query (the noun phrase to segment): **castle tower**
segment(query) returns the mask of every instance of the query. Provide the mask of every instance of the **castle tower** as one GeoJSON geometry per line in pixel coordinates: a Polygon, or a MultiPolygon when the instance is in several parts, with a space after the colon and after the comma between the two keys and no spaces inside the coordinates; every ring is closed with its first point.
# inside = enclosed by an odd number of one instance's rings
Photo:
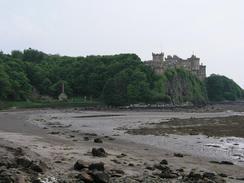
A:
{"type": "Polygon", "coordinates": [[[163,54],[162,52],[158,54],[152,53],[153,61],[156,62],[163,62],[164,60],[164,52],[163,54]]]}
{"type": "Polygon", "coordinates": [[[199,58],[194,55],[192,55],[188,60],[190,61],[191,65],[191,69],[192,71],[196,71],[199,70],[200,64],[200,58],[199,58]]]}

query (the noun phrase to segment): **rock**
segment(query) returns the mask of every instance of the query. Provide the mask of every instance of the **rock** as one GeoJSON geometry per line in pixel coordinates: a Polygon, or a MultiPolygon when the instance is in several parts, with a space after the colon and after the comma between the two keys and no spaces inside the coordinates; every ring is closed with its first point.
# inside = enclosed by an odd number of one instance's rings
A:
{"type": "Polygon", "coordinates": [[[217,174],[221,177],[227,177],[227,175],[223,173],[222,173],[217,174]]]}
{"type": "Polygon", "coordinates": [[[85,141],[89,141],[89,137],[85,137],[83,138],[85,141]]]}
{"type": "Polygon", "coordinates": [[[89,165],[89,170],[95,171],[94,170],[100,171],[104,171],[105,170],[104,165],[104,163],[102,162],[98,163],[93,163],[89,165]]]}
{"type": "Polygon", "coordinates": [[[174,173],[167,171],[163,171],[158,175],[162,178],[167,179],[175,178],[179,176],[178,175],[174,173]]]}
{"type": "Polygon", "coordinates": [[[154,171],[155,169],[155,167],[150,166],[146,166],[146,169],[149,170],[154,171]]]}
{"type": "Polygon", "coordinates": [[[57,135],[61,133],[57,131],[53,131],[48,134],[57,135]]]}
{"type": "Polygon", "coordinates": [[[121,154],[116,156],[118,158],[122,158],[128,156],[126,154],[122,153],[121,154]]]}
{"type": "Polygon", "coordinates": [[[83,171],[81,173],[76,176],[76,178],[80,181],[84,181],[86,183],[92,183],[94,181],[91,175],[90,176],[87,172],[83,171]]]}
{"type": "Polygon", "coordinates": [[[190,181],[190,180],[194,182],[198,182],[199,180],[203,179],[202,175],[199,173],[197,173],[193,171],[191,171],[187,176],[186,180],[189,181],[190,181]]]}
{"type": "Polygon", "coordinates": [[[94,141],[94,143],[103,143],[102,139],[98,138],[95,138],[94,141]]]}
{"type": "Polygon", "coordinates": [[[229,165],[234,165],[234,163],[229,161],[221,161],[220,164],[229,165]]]}
{"type": "Polygon", "coordinates": [[[180,173],[184,172],[184,169],[183,168],[180,168],[175,171],[180,172],[182,172],[180,173]]]}
{"type": "Polygon", "coordinates": [[[109,175],[106,173],[102,171],[94,171],[92,174],[93,180],[94,178],[94,183],[108,183],[109,181],[109,175]]]}
{"type": "Polygon", "coordinates": [[[184,155],[180,153],[174,153],[174,156],[177,157],[182,157],[180,158],[184,157],[184,155]]]}
{"type": "Polygon", "coordinates": [[[92,136],[94,137],[98,135],[95,133],[86,133],[83,135],[92,136]]]}
{"type": "Polygon", "coordinates": [[[121,174],[122,175],[126,173],[122,170],[116,169],[112,169],[111,172],[113,174],[121,174]]]}
{"type": "Polygon", "coordinates": [[[211,180],[214,180],[216,176],[214,173],[208,172],[204,172],[203,175],[204,178],[207,178],[211,180]]]}
{"type": "Polygon", "coordinates": [[[200,133],[196,132],[193,131],[188,134],[190,135],[200,135],[198,134],[200,133]]]}
{"type": "Polygon", "coordinates": [[[239,180],[244,181],[244,177],[240,177],[236,178],[236,180],[239,180]]]}
{"type": "Polygon", "coordinates": [[[16,158],[16,162],[18,166],[23,166],[21,167],[27,168],[31,166],[32,162],[32,160],[31,160],[27,157],[25,156],[21,156],[23,157],[18,157],[16,158]]]}
{"type": "Polygon", "coordinates": [[[121,164],[121,162],[116,159],[112,159],[111,161],[117,164],[121,164]]]}
{"type": "Polygon", "coordinates": [[[163,165],[168,165],[168,164],[167,160],[164,159],[159,163],[163,165]]]}
{"type": "Polygon", "coordinates": [[[6,157],[2,157],[0,161],[0,167],[4,166],[4,167],[8,168],[12,168],[17,166],[15,161],[11,159],[7,158],[9,157],[4,158],[6,157]]]}
{"type": "Polygon", "coordinates": [[[159,175],[162,179],[163,178],[169,179],[178,177],[177,173],[175,173],[167,166],[160,164],[153,165],[155,166],[153,167],[157,169],[162,171],[161,172],[159,175]]]}
{"type": "Polygon", "coordinates": [[[160,164],[155,164],[154,167],[155,168],[159,170],[165,171],[167,171],[165,170],[170,171],[170,168],[167,166],[160,164]]]}
{"type": "Polygon", "coordinates": [[[128,166],[133,167],[135,166],[133,163],[129,163],[128,166]]]}
{"type": "Polygon", "coordinates": [[[30,169],[34,171],[39,173],[43,173],[47,168],[47,166],[44,162],[40,161],[36,162],[34,162],[30,165],[30,169]]]}
{"type": "Polygon", "coordinates": [[[3,183],[15,183],[15,179],[12,174],[6,171],[2,171],[1,169],[0,178],[0,182],[3,183]]]}
{"type": "Polygon", "coordinates": [[[102,157],[106,157],[107,155],[107,154],[103,148],[93,148],[92,150],[92,154],[93,156],[102,157]]]}
{"type": "Polygon", "coordinates": [[[82,160],[77,160],[75,164],[74,165],[74,170],[80,171],[81,170],[88,167],[88,164],[82,160]]]}
{"type": "Polygon", "coordinates": [[[214,161],[210,161],[208,162],[217,164],[230,165],[234,165],[234,163],[229,161],[220,161],[222,162],[214,161]]]}

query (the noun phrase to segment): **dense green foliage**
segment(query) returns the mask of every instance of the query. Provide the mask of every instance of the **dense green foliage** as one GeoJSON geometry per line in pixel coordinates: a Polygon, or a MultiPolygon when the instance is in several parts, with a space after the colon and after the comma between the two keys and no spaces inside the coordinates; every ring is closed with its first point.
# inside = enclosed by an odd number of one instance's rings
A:
{"type": "MultiPolygon", "coordinates": [[[[100,56],[72,57],[46,54],[37,50],[28,49],[23,51],[14,51],[10,54],[5,54],[0,51],[0,100],[4,101],[31,100],[37,96],[44,98],[50,97],[56,99],[61,92],[62,82],[65,86],[65,93],[71,98],[77,97],[85,99],[95,99],[104,102],[109,105],[126,105],[136,103],[154,103],[159,102],[176,104],[185,102],[198,103],[205,103],[207,100],[207,94],[205,84],[196,78],[197,77],[189,72],[182,69],[176,69],[168,70],[161,76],[155,74],[149,67],[144,64],[136,54],[124,54],[109,56],[100,56]]],[[[214,91],[218,92],[225,91],[224,96],[218,100],[227,99],[238,99],[242,90],[235,85],[226,84],[222,87],[213,81],[211,76],[206,82],[210,100],[216,99],[214,91]],[[238,89],[239,93],[232,95],[233,89],[225,89],[227,87],[238,89]],[[212,88],[217,87],[219,90],[212,88]]]]}
{"type": "Polygon", "coordinates": [[[211,101],[215,101],[232,100],[232,101],[235,100],[240,99],[244,97],[243,92],[243,90],[232,80],[224,76],[212,74],[211,76],[206,79],[206,85],[208,93],[208,96],[211,101]]]}

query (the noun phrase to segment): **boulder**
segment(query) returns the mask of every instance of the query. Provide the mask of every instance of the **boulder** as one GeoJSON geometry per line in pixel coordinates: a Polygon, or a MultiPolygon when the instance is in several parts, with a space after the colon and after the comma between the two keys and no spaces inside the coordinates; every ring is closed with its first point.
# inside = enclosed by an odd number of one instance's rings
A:
{"type": "Polygon", "coordinates": [[[102,157],[106,157],[107,155],[107,154],[103,148],[93,148],[92,150],[92,154],[93,156],[102,157]]]}

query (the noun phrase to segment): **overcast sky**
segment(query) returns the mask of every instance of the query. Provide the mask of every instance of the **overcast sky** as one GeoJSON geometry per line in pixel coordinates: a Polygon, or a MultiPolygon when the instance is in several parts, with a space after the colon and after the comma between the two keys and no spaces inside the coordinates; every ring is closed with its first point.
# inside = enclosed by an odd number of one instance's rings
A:
{"type": "Polygon", "coordinates": [[[193,52],[199,57],[203,63],[207,65],[207,74],[216,73],[225,75],[235,80],[244,88],[244,0],[0,0],[0,50],[8,53],[17,49],[22,50],[31,47],[48,53],[75,56],[81,56],[102,54],[134,53],[138,54],[142,60],[150,60],[152,52],[165,52],[165,54],[175,54],[184,58],[190,57],[193,52]]]}

